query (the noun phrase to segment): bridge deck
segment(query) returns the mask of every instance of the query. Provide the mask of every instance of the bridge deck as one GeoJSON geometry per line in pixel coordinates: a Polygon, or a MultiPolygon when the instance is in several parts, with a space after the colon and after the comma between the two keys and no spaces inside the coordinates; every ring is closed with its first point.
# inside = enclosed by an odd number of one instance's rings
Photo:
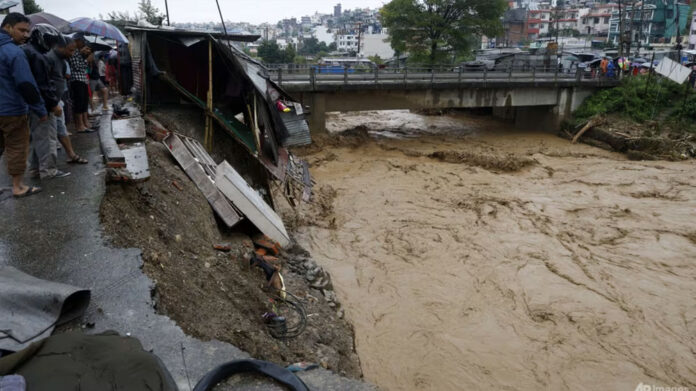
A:
{"type": "Polygon", "coordinates": [[[429,72],[424,70],[411,71],[406,68],[369,70],[371,71],[349,72],[347,68],[344,73],[317,73],[315,68],[288,71],[278,68],[270,71],[271,79],[289,91],[302,92],[312,92],[346,90],[419,89],[483,88],[546,87],[544,88],[581,86],[586,87],[612,87],[618,85],[619,80],[611,78],[593,78],[581,71],[571,73],[530,69],[511,69],[505,72],[467,72],[434,70],[429,72]]]}

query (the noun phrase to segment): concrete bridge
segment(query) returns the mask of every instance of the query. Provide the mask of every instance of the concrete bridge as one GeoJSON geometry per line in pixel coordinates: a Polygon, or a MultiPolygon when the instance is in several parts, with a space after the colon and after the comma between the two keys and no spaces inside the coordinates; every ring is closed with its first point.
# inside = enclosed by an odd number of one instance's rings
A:
{"type": "Polygon", "coordinates": [[[556,129],[562,120],[576,110],[585,99],[598,89],[618,86],[618,79],[591,78],[580,70],[568,72],[538,68],[509,68],[505,70],[468,72],[460,68],[394,68],[358,70],[347,68],[337,70],[312,67],[279,66],[269,68],[271,78],[305,105],[310,107],[309,121],[312,132],[325,132],[326,112],[341,112],[371,110],[469,108],[492,108],[494,116],[513,121],[519,128],[556,129]]]}

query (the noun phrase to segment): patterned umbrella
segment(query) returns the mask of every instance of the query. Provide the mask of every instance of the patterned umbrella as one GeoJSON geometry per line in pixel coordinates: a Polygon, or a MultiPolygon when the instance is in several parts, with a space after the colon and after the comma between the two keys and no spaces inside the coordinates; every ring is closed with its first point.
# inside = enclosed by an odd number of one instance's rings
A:
{"type": "Polygon", "coordinates": [[[51,25],[57,29],[62,32],[66,32],[69,26],[69,22],[68,21],[49,13],[43,12],[39,12],[26,16],[30,19],[32,27],[34,25],[43,23],[51,25]]]}
{"type": "Polygon", "coordinates": [[[80,31],[113,39],[120,42],[128,43],[127,39],[118,28],[108,23],[102,21],[84,17],[71,20],[70,26],[73,30],[80,31]]]}

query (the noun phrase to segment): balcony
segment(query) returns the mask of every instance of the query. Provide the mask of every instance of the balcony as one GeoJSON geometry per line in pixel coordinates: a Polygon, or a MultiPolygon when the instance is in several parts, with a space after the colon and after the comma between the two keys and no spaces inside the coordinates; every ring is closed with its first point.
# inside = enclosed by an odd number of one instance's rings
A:
{"type": "Polygon", "coordinates": [[[528,29],[527,30],[528,34],[537,34],[541,31],[540,30],[539,28],[530,28],[528,29]]]}

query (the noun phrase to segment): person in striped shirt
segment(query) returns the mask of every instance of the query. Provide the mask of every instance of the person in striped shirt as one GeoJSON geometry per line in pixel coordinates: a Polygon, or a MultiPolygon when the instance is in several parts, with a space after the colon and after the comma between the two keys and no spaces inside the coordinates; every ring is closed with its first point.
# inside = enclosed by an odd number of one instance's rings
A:
{"type": "Polygon", "coordinates": [[[73,36],[77,49],[73,55],[68,60],[71,71],[70,82],[70,89],[73,105],[76,132],[81,133],[91,132],[92,131],[89,127],[88,112],[89,97],[88,86],[88,67],[86,59],[91,53],[91,49],[87,46],[84,34],[78,33],[73,36]]]}

